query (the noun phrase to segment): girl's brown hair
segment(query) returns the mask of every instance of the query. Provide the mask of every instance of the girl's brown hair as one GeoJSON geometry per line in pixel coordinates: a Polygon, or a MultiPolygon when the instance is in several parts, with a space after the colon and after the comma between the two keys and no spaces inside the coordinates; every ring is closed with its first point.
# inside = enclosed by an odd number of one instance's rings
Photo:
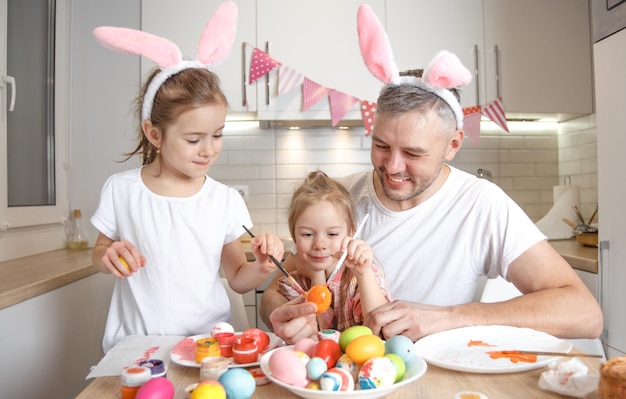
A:
{"type": "MultiPolygon", "coordinates": [[[[331,178],[322,171],[315,171],[309,173],[302,184],[297,188],[292,197],[288,211],[288,224],[291,237],[296,243],[295,227],[296,221],[307,208],[322,201],[329,201],[344,217],[350,233],[355,229],[355,214],[353,202],[347,189],[339,182],[331,178]]],[[[356,284],[354,275],[350,269],[344,267],[340,284],[340,304],[334,304],[334,308],[343,309],[346,303],[346,298],[348,290],[351,284],[356,284]]],[[[343,316],[343,310],[335,313],[343,316]]],[[[342,320],[337,320],[342,325],[346,324],[342,320]]]]}
{"type": "MultiPolygon", "coordinates": [[[[177,119],[183,112],[202,106],[212,104],[223,104],[227,108],[228,102],[220,87],[220,81],[216,74],[206,69],[200,68],[191,68],[183,70],[167,79],[159,88],[155,96],[150,118],[152,125],[160,129],[163,134],[167,127],[177,119]]],[[[144,134],[140,123],[138,130],[138,144],[134,150],[125,154],[126,160],[139,153],[142,158],[142,165],[150,164],[157,158],[157,148],[153,146],[144,134]]],[[[142,86],[140,94],[135,100],[135,106],[139,121],[141,121],[141,114],[145,93],[151,81],[161,70],[156,68],[151,73],[142,86]]]]}

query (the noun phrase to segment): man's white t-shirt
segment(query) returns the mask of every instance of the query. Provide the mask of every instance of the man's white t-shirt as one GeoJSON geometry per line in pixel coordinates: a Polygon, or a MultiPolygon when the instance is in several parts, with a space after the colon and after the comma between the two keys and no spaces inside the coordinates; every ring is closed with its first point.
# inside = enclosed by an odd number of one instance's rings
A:
{"type": "Polygon", "coordinates": [[[139,334],[194,335],[209,332],[217,322],[230,320],[230,307],[228,298],[219,275],[220,262],[223,246],[239,238],[243,231],[242,225],[252,226],[250,215],[242,198],[237,191],[208,177],[200,190],[192,196],[184,198],[166,197],[155,194],[144,185],[140,168],[112,175],[103,186],[99,207],[91,219],[92,224],[103,234],[116,241],[125,239],[133,243],[147,259],[145,266],[128,278],[116,279],[103,340],[103,347],[106,352],[118,341],[126,335],[139,334]]]}
{"type": "Polygon", "coordinates": [[[472,302],[480,276],[492,278],[499,275],[506,278],[509,264],[536,243],[546,238],[518,205],[495,184],[450,166],[451,172],[446,181],[437,193],[415,208],[399,212],[390,211],[382,205],[376,196],[373,184],[373,169],[337,179],[348,188],[355,203],[359,221],[369,212],[369,218],[360,237],[372,247],[375,256],[383,267],[391,298],[427,304],[447,306],[472,302]]]}

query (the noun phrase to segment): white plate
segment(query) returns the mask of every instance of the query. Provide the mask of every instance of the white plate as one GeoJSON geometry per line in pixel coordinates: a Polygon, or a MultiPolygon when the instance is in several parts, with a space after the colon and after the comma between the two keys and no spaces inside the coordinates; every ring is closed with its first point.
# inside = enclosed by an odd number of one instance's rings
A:
{"type": "MultiPolygon", "coordinates": [[[[261,369],[272,382],[288,390],[294,394],[302,398],[311,399],[340,398],[357,399],[374,399],[383,398],[402,386],[412,383],[425,374],[427,367],[426,362],[421,358],[417,356],[415,360],[405,372],[405,375],[402,380],[390,386],[386,387],[365,390],[343,391],[334,392],[308,389],[297,387],[284,383],[272,376],[269,366],[269,359],[276,350],[272,350],[262,356],[260,364],[261,369]]],[[[293,348],[293,346],[288,346],[285,348],[293,348]]]]}
{"type": "MultiPolygon", "coordinates": [[[[183,366],[200,368],[200,363],[196,363],[195,356],[196,340],[203,338],[212,337],[212,334],[203,334],[187,337],[177,343],[172,349],[170,353],[170,358],[173,362],[183,366]]],[[[281,339],[271,332],[267,332],[270,339],[270,343],[267,349],[259,355],[259,359],[262,354],[286,344],[281,339]]],[[[228,365],[230,367],[247,367],[259,365],[259,361],[256,362],[243,364],[235,363],[231,357],[227,357],[228,365]]],[[[243,332],[236,332],[235,335],[241,335],[243,332]]]]}
{"type": "Polygon", "coordinates": [[[473,326],[449,330],[427,336],[419,340],[415,344],[416,354],[424,358],[427,362],[440,367],[453,370],[478,373],[503,373],[516,372],[534,369],[546,366],[559,357],[545,356],[538,356],[537,361],[532,363],[524,362],[514,363],[507,358],[492,359],[486,352],[492,351],[515,350],[522,350],[560,352],[566,353],[571,350],[572,345],[549,334],[531,329],[506,326],[494,325],[490,326],[473,326]],[[480,342],[493,346],[470,345],[470,341],[480,342]]]}

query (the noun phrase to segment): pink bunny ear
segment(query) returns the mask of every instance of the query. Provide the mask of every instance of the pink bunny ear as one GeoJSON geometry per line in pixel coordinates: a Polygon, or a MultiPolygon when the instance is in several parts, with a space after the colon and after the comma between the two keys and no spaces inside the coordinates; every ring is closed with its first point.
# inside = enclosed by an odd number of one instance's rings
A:
{"type": "Polygon", "coordinates": [[[110,49],[124,53],[142,55],[148,58],[157,64],[162,69],[179,64],[182,60],[182,55],[177,45],[167,39],[137,30],[127,28],[109,27],[99,27],[94,29],[93,33],[96,38],[101,44],[110,49]]]}
{"type": "Polygon", "coordinates": [[[389,83],[395,78],[399,76],[399,71],[393,59],[391,48],[386,32],[376,15],[368,5],[363,4],[359,6],[357,17],[357,28],[360,48],[365,64],[370,72],[381,81],[385,83],[389,83]]]}
{"type": "Polygon", "coordinates": [[[437,88],[444,88],[446,89],[459,87],[467,85],[471,81],[472,76],[469,70],[464,66],[456,55],[446,50],[442,50],[432,60],[424,71],[423,76],[424,81],[431,86],[437,88]]]}
{"type": "Polygon", "coordinates": [[[202,64],[209,65],[215,65],[227,57],[230,52],[235,39],[238,14],[238,9],[236,3],[232,1],[228,1],[220,5],[205,27],[198,46],[198,51],[197,58],[202,64]]]}

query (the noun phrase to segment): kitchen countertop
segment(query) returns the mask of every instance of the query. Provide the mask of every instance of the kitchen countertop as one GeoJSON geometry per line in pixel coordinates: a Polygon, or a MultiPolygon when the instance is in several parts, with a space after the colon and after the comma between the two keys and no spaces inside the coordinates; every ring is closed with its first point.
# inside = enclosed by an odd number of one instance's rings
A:
{"type": "Polygon", "coordinates": [[[92,251],[88,249],[76,250],[61,249],[57,250],[1,262],[0,263],[0,309],[5,308],[97,273],[97,269],[92,264],[91,257],[92,251]]]}
{"type": "MultiPolygon", "coordinates": [[[[44,253],[0,262],[0,309],[5,308],[97,273],[97,269],[91,264],[91,249],[78,250],[60,249],[44,253]]],[[[598,249],[593,247],[586,247],[577,243],[575,239],[551,240],[549,242],[564,258],[573,268],[584,271],[594,273],[598,273],[598,249]]],[[[250,258],[249,243],[246,251],[250,258]]]]}
{"type": "Polygon", "coordinates": [[[548,241],[563,258],[575,269],[596,274],[598,273],[598,248],[585,246],[578,243],[574,237],[570,239],[558,240],[550,240],[548,241]]]}

